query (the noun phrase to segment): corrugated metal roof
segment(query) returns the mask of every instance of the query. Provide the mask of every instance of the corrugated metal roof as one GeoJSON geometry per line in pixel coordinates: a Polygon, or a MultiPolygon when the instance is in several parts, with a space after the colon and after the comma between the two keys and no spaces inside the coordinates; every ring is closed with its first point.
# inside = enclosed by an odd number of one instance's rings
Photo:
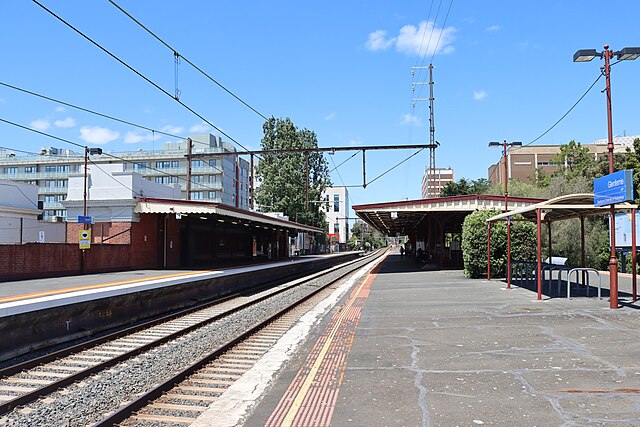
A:
{"type": "Polygon", "coordinates": [[[160,213],[213,215],[224,216],[252,222],[271,225],[270,226],[317,233],[322,233],[325,231],[319,228],[284,220],[218,203],[205,202],[181,200],[157,199],[147,198],[137,198],[138,202],[133,212],[140,214],[155,214],[160,213]]]}

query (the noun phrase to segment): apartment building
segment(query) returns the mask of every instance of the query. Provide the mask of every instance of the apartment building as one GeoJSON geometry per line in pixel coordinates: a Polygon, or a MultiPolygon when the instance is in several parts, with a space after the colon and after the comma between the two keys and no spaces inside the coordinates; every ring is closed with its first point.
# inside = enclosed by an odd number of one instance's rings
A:
{"type": "MultiPolygon", "coordinates": [[[[224,152],[236,152],[235,147],[218,137],[210,134],[196,134],[189,137],[193,140],[192,153],[202,155],[191,161],[190,200],[217,202],[249,210],[250,172],[249,162],[235,155],[219,155],[224,152]]],[[[52,147],[44,147],[37,156],[17,156],[8,150],[0,150],[0,179],[21,182],[38,186],[38,200],[43,202],[43,218],[52,221],[63,221],[68,214],[62,203],[67,197],[69,174],[84,173],[84,153],[52,147]]],[[[140,150],[129,152],[110,153],[105,151],[102,155],[89,155],[88,168],[94,165],[121,163],[124,171],[134,171],[140,173],[147,180],[162,184],[179,184],[182,190],[182,197],[186,199],[187,183],[187,141],[182,141],[164,143],[161,150],[151,151],[140,150]]]]}
{"type": "Polygon", "coordinates": [[[329,242],[334,246],[333,250],[337,250],[335,244],[346,244],[349,237],[349,229],[348,214],[350,209],[348,191],[346,187],[326,187],[322,195],[324,202],[324,207],[329,228],[329,242]]]}
{"type": "Polygon", "coordinates": [[[442,189],[448,183],[454,181],[454,170],[451,168],[436,168],[432,170],[427,167],[422,178],[422,198],[425,199],[439,197],[442,189]]]}

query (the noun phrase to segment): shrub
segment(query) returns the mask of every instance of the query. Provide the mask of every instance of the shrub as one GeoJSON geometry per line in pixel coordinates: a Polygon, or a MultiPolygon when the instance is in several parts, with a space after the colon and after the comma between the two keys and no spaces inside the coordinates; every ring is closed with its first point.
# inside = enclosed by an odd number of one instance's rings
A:
{"type": "MultiPolygon", "coordinates": [[[[464,265],[464,273],[466,277],[473,278],[486,277],[487,267],[487,224],[485,220],[501,212],[496,210],[475,211],[465,218],[462,231],[462,245],[464,265]]],[[[531,261],[536,259],[536,226],[529,222],[520,222],[514,221],[511,226],[511,254],[512,260],[527,260],[531,261]]],[[[506,221],[493,222],[491,229],[491,277],[505,277],[506,269],[506,221]]]]}

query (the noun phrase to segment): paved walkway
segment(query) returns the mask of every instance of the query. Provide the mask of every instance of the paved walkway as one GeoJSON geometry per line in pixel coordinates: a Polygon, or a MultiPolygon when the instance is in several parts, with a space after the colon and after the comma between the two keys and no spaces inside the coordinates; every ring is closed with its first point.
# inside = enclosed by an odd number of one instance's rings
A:
{"type": "Polygon", "coordinates": [[[391,254],[367,286],[355,291],[335,308],[301,352],[289,364],[245,424],[249,426],[265,425],[284,406],[298,402],[300,414],[322,411],[323,416],[295,422],[288,425],[377,426],[602,426],[640,426],[640,315],[638,303],[625,305],[619,310],[609,310],[607,299],[585,298],[554,298],[537,301],[535,291],[522,288],[506,290],[503,281],[467,280],[459,271],[416,271],[413,261],[391,254]],[[319,372],[324,375],[307,381],[308,404],[290,391],[296,382],[301,383],[300,373],[319,372]],[[319,352],[318,345],[326,342],[327,337],[336,337],[340,345],[319,352]],[[336,321],[346,309],[343,329],[336,330],[336,321]],[[325,360],[314,365],[311,357],[322,355],[325,360]],[[330,388],[330,393],[314,394],[314,389],[330,388]],[[353,329],[352,339],[348,335],[349,327],[353,329]]]}

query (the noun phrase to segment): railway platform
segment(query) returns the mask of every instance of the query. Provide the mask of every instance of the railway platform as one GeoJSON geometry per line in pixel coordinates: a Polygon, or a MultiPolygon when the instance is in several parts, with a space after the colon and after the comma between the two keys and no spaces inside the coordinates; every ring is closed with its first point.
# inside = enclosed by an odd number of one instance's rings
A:
{"type": "Polygon", "coordinates": [[[285,366],[276,372],[258,363],[245,383],[237,382],[192,425],[302,426],[453,426],[640,425],[640,364],[637,347],[640,336],[639,304],[627,299],[620,310],[609,310],[607,298],[548,298],[537,302],[535,290],[517,287],[507,290],[500,280],[465,279],[461,271],[426,271],[417,269],[413,260],[391,254],[363,280],[346,291],[335,306],[311,330],[290,359],[284,353],[267,357],[272,362],[280,360],[285,366]],[[269,385],[256,397],[256,377],[269,385]]]}
{"type": "Polygon", "coordinates": [[[300,257],[279,261],[206,270],[142,270],[0,282],[0,328],[3,338],[0,342],[0,360],[5,360],[48,345],[65,342],[138,321],[170,311],[186,307],[194,301],[205,301],[285,277],[294,277],[360,256],[358,252],[340,253],[300,257]]]}

